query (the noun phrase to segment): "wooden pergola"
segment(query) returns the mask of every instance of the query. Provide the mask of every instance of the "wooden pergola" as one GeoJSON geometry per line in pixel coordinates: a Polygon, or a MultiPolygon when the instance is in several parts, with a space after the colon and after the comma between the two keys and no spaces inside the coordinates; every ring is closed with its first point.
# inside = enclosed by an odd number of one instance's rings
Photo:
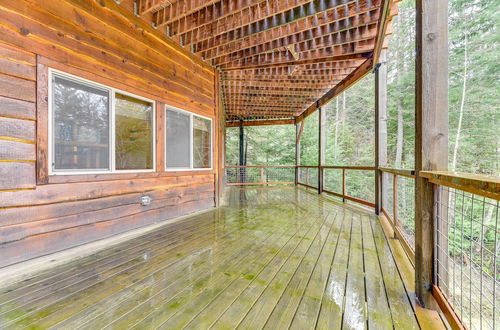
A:
{"type": "MultiPolygon", "coordinates": [[[[200,265],[208,260],[197,252],[210,245],[221,226],[212,215],[227,222],[238,234],[230,236],[214,251],[219,254],[221,265],[210,269],[206,264],[188,278],[192,264],[173,269],[171,276],[182,283],[178,292],[188,292],[186,281],[218,273],[217,286],[226,288],[227,276],[233,276],[235,283],[254,280],[249,264],[261,262],[257,254],[251,260],[232,255],[235,249],[254,254],[263,234],[255,227],[252,236],[240,222],[243,212],[218,212],[225,185],[305,185],[306,189],[295,187],[288,194],[276,190],[277,200],[286,204],[280,214],[274,212],[273,200],[268,200],[258,224],[273,233],[296,223],[316,226],[317,219],[329,220],[324,215],[339,209],[350,225],[342,229],[351,236],[353,226],[358,226],[353,245],[345,240],[335,244],[352,250],[340,255],[342,265],[352,266],[357,289],[375,302],[370,308],[385,317],[388,303],[377,303],[379,297],[390,298],[386,290],[369,292],[365,288],[376,284],[362,257],[391,279],[386,287],[400,300],[415,326],[435,329],[430,324],[416,322],[437,315],[429,309],[441,309],[453,329],[464,328],[449,299],[449,230],[453,225],[456,205],[447,205],[449,194],[471,194],[471,204],[477,203],[476,194],[482,198],[483,212],[479,217],[483,227],[488,197],[490,205],[499,209],[500,179],[477,175],[448,172],[448,0],[415,0],[415,169],[387,168],[387,44],[399,0],[17,0],[0,2],[0,269],[207,209],[217,210],[200,219],[196,215],[163,230],[153,241],[146,237],[139,245],[133,240],[124,245],[133,252],[108,250],[96,268],[69,266],[72,275],[60,281],[51,275],[44,279],[50,286],[23,282],[13,290],[0,291],[0,327],[16,323],[24,327],[42,321],[51,326],[79,314],[87,320],[90,314],[81,311],[90,306],[98,315],[108,315],[110,305],[116,302],[115,288],[125,284],[130,291],[116,290],[126,306],[118,312],[127,315],[138,303],[132,295],[143,291],[135,289],[153,277],[160,280],[153,289],[161,291],[172,282],[169,276],[150,277],[159,269],[198,254],[200,265]],[[80,90],[95,89],[107,95],[109,135],[103,145],[111,156],[107,168],[78,167],[80,158],[86,160],[96,152],[84,153],[90,133],[82,133],[82,141],[72,141],[73,172],[55,166],[54,76],[79,86],[80,90]],[[326,104],[370,73],[374,73],[375,99],[373,112],[375,128],[374,163],[369,166],[326,164],[326,104]],[[151,105],[151,132],[147,142],[153,151],[154,164],[140,169],[118,171],[115,164],[116,95],[131,95],[151,105]],[[284,166],[242,165],[244,126],[295,124],[295,163],[284,166]],[[304,128],[304,119],[318,110],[318,164],[300,164],[300,138],[304,128]],[[413,196],[411,245],[398,225],[398,180],[408,180],[413,196]],[[240,166],[225,166],[225,127],[240,127],[240,166]],[[368,172],[362,183],[373,187],[373,198],[351,195],[346,184],[350,172],[368,172]],[[71,293],[97,299],[89,306],[67,294],[65,280],[80,281],[79,271],[88,272],[90,284],[104,275],[107,285],[74,285],[71,293]],[[106,266],[122,259],[122,265],[140,267],[144,260],[146,270],[110,278],[106,266]],[[204,164],[194,166],[195,118],[206,124],[198,128],[198,145],[204,164]],[[181,140],[169,123],[182,123],[180,131],[189,143],[178,148],[169,148],[171,142],[181,140]],[[337,173],[339,179],[328,187],[323,173],[337,173]],[[407,260],[406,266],[399,268],[393,265],[396,254],[407,260]],[[171,165],[170,161],[186,156],[188,165],[171,165]],[[163,248],[164,244],[179,244],[179,253],[163,248]],[[65,306],[57,301],[66,299],[71,313],[58,313],[65,306]],[[237,260],[228,273],[224,258],[237,260]],[[370,207],[370,210],[342,204],[352,202],[370,207]],[[374,239],[370,246],[362,239],[363,232],[374,239]],[[151,246],[161,252],[148,260],[151,246]],[[176,122],[171,113],[182,113],[185,118],[176,122]],[[298,205],[310,199],[304,214],[298,205]],[[258,181],[246,181],[245,170],[258,181]],[[392,196],[388,197],[389,179],[392,176],[392,196]],[[288,221],[288,211],[294,208],[293,221],[288,221]],[[339,199],[333,204],[322,193],[339,199]],[[24,309],[24,299],[30,299],[30,308],[24,309]],[[301,170],[307,173],[305,182],[300,180],[301,170]],[[374,254],[374,246],[385,249],[374,254]],[[50,289],[50,286],[61,286],[59,291],[50,289]],[[357,255],[357,263],[349,255],[357,255]]],[[[149,318],[161,324],[189,304],[169,303],[175,290],[157,300],[162,309],[148,305],[149,289],[142,295],[141,312],[132,316],[172,312],[165,320],[149,318]]],[[[283,310],[290,314],[287,297],[275,312],[276,299],[259,299],[279,319],[283,310]]],[[[343,316],[343,310],[356,311],[344,302],[356,296],[345,293],[340,300],[344,309],[332,312],[328,309],[323,318],[343,316]]],[[[318,276],[326,280],[313,286],[321,300],[327,281],[320,263],[318,276]]],[[[218,292],[210,281],[195,287],[202,288],[202,296],[218,292]]],[[[266,316],[259,320],[260,307],[253,310],[247,321],[268,321],[266,316]]],[[[466,290],[470,299],[489,297],[488,293],[466,290]]],[[[282,272],[277,265],[273,271],[292,276],[300,263],[282,272]]],[[[498,303],[494,302],[489,319],[497,323],[498,303]]],[[[309,238],[305,232],[296,237],[315,243],[316,233],[309,238]]],[[[286,245],[280,243],[265,253],[272,255],[286,245]]],[[[296,281],[305,288],[309,282],[299,275],[296,281]]],[[[497,215],[494,244],[500,235],[497,215]]],[[[305,244],[299,256],[304,258],[309,248],[305,244]]],[[[171,319],[193,316],[187,311],[171,319]]],[[[210,318],[221,315],[202,310],[210,318]]],[[[295,300],[294,285],[290,285],[290,294],[295,300]]],[[[461,237],[466,237],[462,218],[461,237]]],[[[499,299],[494,288],[491,300],[499,299]]],[[[359,311],[366,310],[361,298],[359,311]]],[[[55,269],[54,276],[66,276],[55,269]]],[[[237,207],[242,210],[248,205],[241,203],[237,207]]],[[[211,306],[223,309],[217,302],[211,306]]],[[[398,328],[396,322],[387,328],[398,328]]]]}
{"type": "Polygon", "coordinates": [[[134,11],[158,29],[165,30],[167,34],[182,46],[212,65],[220,71],[220,82],[227,125],[231,126],[247,120],[249,125],[260,124],[289,123],[297,118],[302,119],[323,104],[343,91],[373,69],[382,49],[386,46],[386,36],[390,34],[392,17],[397,14],[397,1],[389,0],[243,0],[216,1],[184,0],[141,0],[134,4],[134,11]]]}

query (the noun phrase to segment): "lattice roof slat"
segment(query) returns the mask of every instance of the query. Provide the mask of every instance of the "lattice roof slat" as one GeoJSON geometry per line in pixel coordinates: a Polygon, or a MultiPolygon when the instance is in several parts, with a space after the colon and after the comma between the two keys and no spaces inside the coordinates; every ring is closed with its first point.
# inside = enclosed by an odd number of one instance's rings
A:
{"type": "Polygon", "coordinates": [[[397,12],[396,0],[139,0],[139,13],[144,14],[159,28],[165,28],[168,35],[201,58],[209,62],[221,72],[220,80],[227,120],[255,120],[289,118],[296,117],[300,120],[329,99],[347,88],[370,70],[373,66],[381,48],[385,47],[385,36],[391,33],[391,19],[397,12]]]}

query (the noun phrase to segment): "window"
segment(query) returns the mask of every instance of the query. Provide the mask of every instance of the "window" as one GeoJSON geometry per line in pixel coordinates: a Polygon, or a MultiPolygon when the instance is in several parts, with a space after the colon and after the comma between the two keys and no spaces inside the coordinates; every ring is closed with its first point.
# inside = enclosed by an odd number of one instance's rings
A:
{"type": "Polygon", "coordinates": [[[212,155],[212,120],[207,118],[176,109],[166,108],[166,166],[168,170],[211,169],[212,155]]]}
{"type": "Polygon", "coordinates": [[[52,161],[51,174],[100,173],[131,171],[154,171],[154,102],[136,96],[132,96],[117,90],[65,74],[54,70],[50,70],[49,138],[52,140],[48,150],[52,161]]]}
{"type": "Polygon", "coordinates": [[[116,169],[119,170],[145,169],[153,169],[153,133],[152,120],[153,108],[151,103],[118,93],[115,93],[115,121],[116,169]]]}

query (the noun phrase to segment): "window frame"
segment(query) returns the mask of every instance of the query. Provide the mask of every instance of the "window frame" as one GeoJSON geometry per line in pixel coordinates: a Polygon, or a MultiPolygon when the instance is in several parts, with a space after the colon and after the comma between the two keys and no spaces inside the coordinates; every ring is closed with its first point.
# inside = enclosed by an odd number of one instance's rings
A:
{"type": "Polygon", "coordinates": [[[102,84],[52,68],[48,68],[48,97],[47,99],[48,107],[48,172],[49,176],[79,175],[110,174],[143,173],[152,173],[156,172],[156,140],[157,136],[156,117],[156,101],[116,88],[102,84]],[[83,169],[67,170],[55,169],[55,155],[54,151],[55,147],[55,143],[53,125],[54,127],[53,100],[53,85],[54,77],[58,77],[72,81],[76,83],[84,85],[108,92],[109,98],[109,156],[109,168],[105,170],[99,170],[93,169],[87,170],[83,169]],[[128,96],[152,104],[152,138],[151,142],[153,152],[152,169],[138,169],[124,170],[116,169],[116,130],[116,120],[115,97],[116,93],[128,96]]]}
{"type": "Polygon", "coordinates": [[[187,171],[209,171],[213,170],[213,156],[214,152],[213,143],[213,118],[205,116],[188,111],[166,104],[164,109],[165,113],[164,126],[165,124],[164,158],[165,170],[166,172],[187,171]],[[166,112],[170,111],[181,113],[189,116],[190,142],[189,149],[190,163],[190,167],[168,167],[167,156],[167,117],[166,112]],[[210,122],[210,167],[204,168],[197,168],[193,166],[194,160],[193,153],[194,155],[194,138],[193,117],[197,117],[211,121],[210,122]]]}

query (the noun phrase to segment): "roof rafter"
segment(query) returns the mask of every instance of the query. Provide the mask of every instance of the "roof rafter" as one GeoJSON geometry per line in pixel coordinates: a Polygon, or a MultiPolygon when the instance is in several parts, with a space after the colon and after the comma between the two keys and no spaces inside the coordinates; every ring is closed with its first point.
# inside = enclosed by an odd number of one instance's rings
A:
{"type": "MultiPolygon", "coordinates": [[[[306,50],[330,47],[336,45],[346,44],[369,39],[373,39],[376,35],[376,24],[372,23],[367,25],[356,26],[350,29],[328,34],[326,31],[318,32],[318,29],[310,30],[312,36],[313,35],[320,34],[317,37],[306,39],[308,37],[296,37],[301,41],[294,43],[287,41],[283,43],[286,46],[277,46],[283,44],[278,42],[271,42],[263,45],[250,48],[242,51],[238,51],[227,55],[218,54],[212,63],[217,66],[236,60],[244,59],[257,54],[261,54],[283,49],[285,47],[293,46],[299,58],[293,58],[296,60],[300,60],[300,53],[306,50]]],[[[293,36],[285,39],[292,40],[293,36]]],[[[301,34],[309,34],[305,32],[301,34]]]]}

